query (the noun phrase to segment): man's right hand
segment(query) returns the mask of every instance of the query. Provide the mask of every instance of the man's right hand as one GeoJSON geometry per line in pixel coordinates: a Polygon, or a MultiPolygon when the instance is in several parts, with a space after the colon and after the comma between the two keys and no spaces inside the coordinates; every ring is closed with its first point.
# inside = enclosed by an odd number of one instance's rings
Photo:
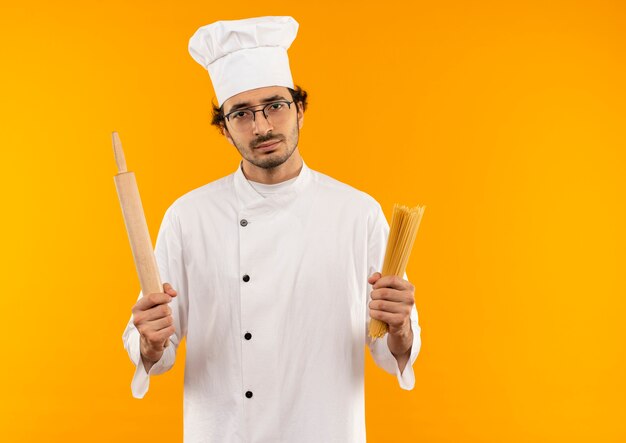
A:
{"type": "Polygon", "coordinates": [[[142,358],[146,372],[160,359],[169,341],[169,337],[175,332],[174,322],[171,313],[171,309],[168,305],[176,294],[176,292],[169,283],[163,283],[163,293],[152,293],[146,296],[141,297],[132,309],[133,317],[133,322],[140,334],[140,349],[142,358]]]}

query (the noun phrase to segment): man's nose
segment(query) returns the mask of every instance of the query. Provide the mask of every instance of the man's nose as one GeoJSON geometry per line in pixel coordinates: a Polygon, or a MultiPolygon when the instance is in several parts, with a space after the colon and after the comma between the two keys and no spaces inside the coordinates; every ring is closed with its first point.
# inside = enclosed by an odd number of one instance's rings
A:
{"type": "Polygon", "coordinates": [[[253,122],[253,128],[255,134],[259,134],[263,133],[264,134],[273,129],[273,127],[269,121],[265,117],[264,112],[258,112],[253,122]]]}

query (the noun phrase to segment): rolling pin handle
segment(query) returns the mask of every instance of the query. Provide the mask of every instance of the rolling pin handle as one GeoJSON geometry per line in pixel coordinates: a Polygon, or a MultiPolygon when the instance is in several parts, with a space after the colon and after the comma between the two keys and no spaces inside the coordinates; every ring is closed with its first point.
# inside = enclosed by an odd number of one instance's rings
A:
{"type": "Polygon", "coordinates": [[[118,169],[118,173],[123,173],[127,172],[127,167],[124,154],[118,132],[113,130],[112,137],[113,147],[116,164],[118,169]]]}

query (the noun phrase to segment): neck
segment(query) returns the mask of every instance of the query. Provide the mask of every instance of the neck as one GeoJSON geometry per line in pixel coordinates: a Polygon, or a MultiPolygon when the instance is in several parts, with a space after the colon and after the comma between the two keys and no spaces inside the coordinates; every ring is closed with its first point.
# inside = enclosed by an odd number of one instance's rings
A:
{"type": "Polygon", "coordinates": [[[263,184],[276,184],[298,176],[303,166],[303,160],[299,153],[298,148],[296,148],[288,160],[275,168],[267,169],[262,168],[255,165],[243,158],[243,172],[246,179],[263,184]]]}

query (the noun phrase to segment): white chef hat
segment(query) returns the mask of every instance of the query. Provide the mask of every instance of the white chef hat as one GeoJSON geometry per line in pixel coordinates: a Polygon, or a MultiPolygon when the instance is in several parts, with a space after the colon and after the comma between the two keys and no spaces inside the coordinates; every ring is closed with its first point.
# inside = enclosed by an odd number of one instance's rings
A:
{"type": "Polygon", "coordinates": [[[294,87],[289,65],[287,50],[295,38],[299,25],[296,20],[288,16],[266,16],[237,20],[222,20],[199,28],[190,39],[188,49],[193,59],[208,70],[220,107],[229,97],[244,91],[261,87],[276,86],[294,87]]]}

